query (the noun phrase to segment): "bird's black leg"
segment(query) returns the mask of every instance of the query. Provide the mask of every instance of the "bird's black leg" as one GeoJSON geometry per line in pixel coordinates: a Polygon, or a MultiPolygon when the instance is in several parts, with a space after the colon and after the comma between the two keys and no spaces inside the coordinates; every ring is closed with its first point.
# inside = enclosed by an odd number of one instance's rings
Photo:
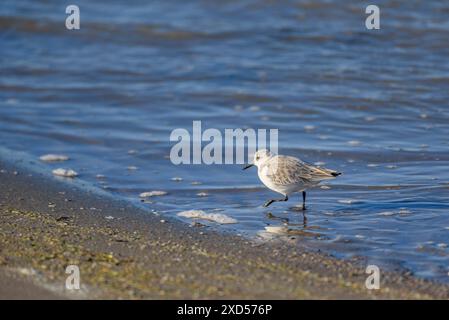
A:
{"type": "Polygon", "coordinates": [[[288,201],[288,197],[286,194],[285,198],[281,199],[273,199],[266,202],[263,206],[263,207],[267,207],[273,203],[274,202],[288,201]]]}
{"type": "Polygon", "coordinates": [[[302,191],[303,202],[302,207],[303,210],[306,210],[305,201],[306,203],[306,192],[304,191],[302,191]]]}

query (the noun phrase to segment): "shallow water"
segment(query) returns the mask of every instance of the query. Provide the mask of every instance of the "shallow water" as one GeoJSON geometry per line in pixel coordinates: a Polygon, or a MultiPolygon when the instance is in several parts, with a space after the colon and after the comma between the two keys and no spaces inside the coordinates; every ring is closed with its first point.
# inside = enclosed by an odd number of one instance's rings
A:
{"type": "Polygon", "coordinates": [[[84,179],[121,197],[137,203],[141,192],[159,190],[168,192],[166,196],[152,197],[144,206],[168,215],[194,209],[226,214],[239,222],[218,227],[253,237],[266,237],[265,226],[285,226],[298,244],[329,251],[341,257],[367,256],[370,263],[409,268],[417,275],[442,281],[449,281],[449,105],[449,3],[444,1],[391,1],[381,4],[381,30],[366,31],[364,8],[359,1],[247,1],[199,1],[188,3],[181,1],[126,1],[76,1],[81,10],[81,30],[65,30],[65,6],[56,1],[2,1],[0,11],[0,145],[16,151],[25,151],[35,158],[48,153],[66,154],[71,158],[68,162],[47,164],[49,171],[61,167],[73,168],[84,179]],[[279,152],[303,158],[310,163],[320,162],[345,174],[328,184],[330,188],[309,190],[307,220],[292,207],[300,203],[300,195],[286,203],[275,203],[268,209],[260,207],[266,200],[278,196],[261,186],[255,170],[241,171],[241,165],[172,165],[168,158],[172,144],[168,137],[175,127],[191,130],[193,120],[201,120],[204,128],[279,128],[279,152]]]}

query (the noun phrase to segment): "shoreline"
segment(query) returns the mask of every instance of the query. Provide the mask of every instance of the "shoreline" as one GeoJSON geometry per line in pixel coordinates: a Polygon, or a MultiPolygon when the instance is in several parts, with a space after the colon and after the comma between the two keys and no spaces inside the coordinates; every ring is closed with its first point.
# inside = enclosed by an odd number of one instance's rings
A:
{"type": "Polygon", "coordinates": [[[34,171],[15,159],[16,163],[0,158],[0,279],[0,291],[0,299],[18,298],[107,299],[349,299],[448,299],[449,295],[448,285],[395,272],[382,272],[380,290],[369,290],[365,288],[366,273],[362,261],[341,260],[324,253],[311,252],[285,243],[257,243],[239,236],[217,231],[207,227],[192,227],[174,218],[158,216],[122,200],[80,188],[82,184],[69,184],[43,173],[34,171]],[[81,290],[65,290],[66,268],[70,263],[80,267],[81,290]]]}

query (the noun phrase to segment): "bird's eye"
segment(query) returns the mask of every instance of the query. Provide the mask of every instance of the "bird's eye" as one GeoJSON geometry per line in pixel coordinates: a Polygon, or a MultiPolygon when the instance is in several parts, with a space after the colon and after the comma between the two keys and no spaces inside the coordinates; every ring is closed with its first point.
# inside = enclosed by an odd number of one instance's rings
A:
{"type": "Polygon", "coordinates": [[[256,156],[256,157],[257,162],[260,158],[260,156],[256,156]]]}

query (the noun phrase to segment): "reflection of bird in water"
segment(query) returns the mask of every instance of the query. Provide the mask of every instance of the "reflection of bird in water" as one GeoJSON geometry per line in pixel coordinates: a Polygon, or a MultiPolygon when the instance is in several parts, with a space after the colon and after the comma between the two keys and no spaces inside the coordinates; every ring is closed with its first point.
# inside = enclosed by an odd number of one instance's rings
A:
{"type": "Polygon", "coordinates": [[[275,155],[265,149],[256,152],[254,156],[254,160],[253,164],[247,165],[244,170],[254,166],[258,167],[258,175],[263,184],[272,190],[284,195],[284,199],[276,199],[268,200],[264,205],[266,208],[274,202],[287,201],[290,194],[297,192],[302,192],[303,201],[302,210],[306,209],[305,205],[306,197],[306,189],[317,186],[321,181],[335,178],[342,173],[327,169],[316,167],[306,163],[299,159],[294,157],[279,155],[275,155]]]}

